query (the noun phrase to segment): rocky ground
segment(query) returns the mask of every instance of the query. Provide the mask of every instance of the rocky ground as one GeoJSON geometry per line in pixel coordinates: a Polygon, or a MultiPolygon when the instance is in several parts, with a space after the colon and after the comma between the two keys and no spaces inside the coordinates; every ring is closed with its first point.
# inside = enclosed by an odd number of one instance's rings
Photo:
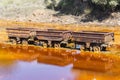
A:
{"type": "MultiPolygon", "coordinates": [[[[86,16],[84,14],[79,16],[67,15],[63,14],[59,14],[59,12],[53,10],[47,9],[46,10],[44,0],[25,0],[22,2],[19,0],[9,0],[12,2],[4,2],[4,0],[1,0],[0,7],[0,19],[8,20],[21,21],[39,22],[50,22],[54,23],[67,24],[84,24],[86,23],[80,21],[86,16]]],[[[109,18],[106,19],[101,22],[100,22],[96,20],[89,22],[85,22],[88,24],[93,24],[108,25],[120,25],[120,12],[115,12],[117,13],[112,13],[109,18]]]]}

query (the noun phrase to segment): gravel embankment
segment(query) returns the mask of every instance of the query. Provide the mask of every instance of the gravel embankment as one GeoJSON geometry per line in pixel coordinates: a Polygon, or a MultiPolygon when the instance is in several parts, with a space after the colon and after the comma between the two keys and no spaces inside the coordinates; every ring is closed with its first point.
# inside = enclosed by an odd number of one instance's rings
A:
{"type": "MultiPolygon", "coordinates": [[[[7,1],[12,1],[10,2],[5,2],[6,0],[0,0],[0,19],[10,20],[21,21],[26,21],[41,22],[50,22],[54,23],[67,24],[72,24],[70,23],[79,24],[86,24],[82,22],[81,23],[81,19],[85,18],[84,17],[84,14],[80,16],[66,15],[61,14],[57,16],[55,15],[60,12],[58,12],[51,10],[45,8],[45,5],[44,0],[23,0],[25,1],[17,0],[9,0],[7,1]]],[[[99,22],[96,20],[92,22],[87,22],[87,24],[91,24],[106,25],[120,25],[120,14],[119,12],[117,13],[113,13],[110,15],[112,16],[106,19],[101,22],[99,22]]]]}

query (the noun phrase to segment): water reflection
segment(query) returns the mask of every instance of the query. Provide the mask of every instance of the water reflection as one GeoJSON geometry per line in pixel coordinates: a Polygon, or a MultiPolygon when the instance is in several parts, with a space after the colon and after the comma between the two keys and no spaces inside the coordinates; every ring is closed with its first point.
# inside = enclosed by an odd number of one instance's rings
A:
{"type": "Polygon", "coordinates": [[[99,72],[89,71],[85,70],[73,69],[73,65],[72,64],[74,59],[73,58],[73,54],[77,52],[78,53],[80,53],[74,50],[72,50],[72,51],[64,49],[59,49],[45,48],[47,49],[37,46],[38,47],[30,46],[23,46],[19,45],[15,46],[8,44],[0,44],[0,80],[119,80],[120,78],[120,71],[119,69],[120,65],[116,65],[119,64],[118,62],[111,71],[107,72],[99,72]]]}
{"type": "MultiPolygon", "coordinates": [[[[11,65],[12,69],[10,69],[12,72],[5,71],[3,67],[1,68],[0,72],[5,72],[5,74],[0,74],[5,76],[0,79],[4,80],[41,80],[39,79],[46,80],[74,80],[74,77],[72,73],[71,72],[72,64],[71,66],[72,61],[72,57],[69,51],[65,55],[65,50],[53,49],[45,49],[38,46],[39,47],[29,46],[23,46],[19,45],[15,46],[8,44],[2,44],[4,45],[0,45],[0,57],[2,54],[2,58],[7,59],[5,60],[9,59],[15,61],[16,66],[12,66],[11,65]],[[48,61],[47,63],[43,60],[41,59],[47,59],[49,57],[53,62],[50,61],[50,64],[48,61]],[[55,62],[53,61],[59,61],[58,64],[55,62]],[[57,54],[59,53],[64,53],[62,54],[57,54]],[[58,67],[60,66],[65,66],[63,67],[58,67]],[[53,64],[55,65],[54,67],[53,64]],[[60,65],[59,63],[60,61],[60,65]]],[[[5,63],[3,60],[2,64],[4,65],[5,63]]],[[[9,68],[10,67],[9,64],[7,67],[9,68]]],[[[13,65],[13,63],[10,64],[13,65]]],[[[7,69],[6,67],[5,69],[7,69]]]]}
{"type": "Polygon", "coordinates": [[[38,63],[50,64],[53,65],[60,66],[64,66],[68,65],[72,63],[73,59],[72,55],[68,55],[67,52],[65,50],[61,50],[61,51],[57,49],[52,49],[54,50],[50,49],[46,49],[48,50],[44,51],[44,53],[40,54],[38,58],[37,59],[38,63]],[[62,53],[66,53],[67,54],[60,54],[62,53]]]}

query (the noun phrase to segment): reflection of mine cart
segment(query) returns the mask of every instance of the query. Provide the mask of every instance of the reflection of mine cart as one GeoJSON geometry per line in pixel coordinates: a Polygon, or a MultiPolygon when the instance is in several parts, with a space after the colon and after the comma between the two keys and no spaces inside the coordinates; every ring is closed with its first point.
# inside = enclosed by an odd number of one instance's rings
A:
{"type": "Polygon", "coordinates": [[[97,71],[101,71],[102,72],[110,70],[113,66],[113,60],[107,56],[103,54],[93,54],[89,53],[85,52],[87,53],[76,54],[74,59],[73,66],[75,68],[84,69],[97,71]]]}
{"type": "Polygon", "coordinates": [[[69,64],[73,62],[64,58],[57,57],[51,56],[46,56],[48,55],[44,56],[46,55],[40,55],[37,60],[39,63],[49,64],[53,65],[62,66],[70,65],[69,64]]]}
{"type": "Polygon", "coordinates": [[[51,65],[64,66],[71,64],[73,61],[73,57],[71,53],[66,52],[66,50],[62,49],[54,49],[51,48],[47,49],[41,50],[41,52],[38,58],[37,59],[38,64],[39,63],[50,64],[51,65]],[[44,52],[44,50],[45,50],[45,51],[44,52]]]}

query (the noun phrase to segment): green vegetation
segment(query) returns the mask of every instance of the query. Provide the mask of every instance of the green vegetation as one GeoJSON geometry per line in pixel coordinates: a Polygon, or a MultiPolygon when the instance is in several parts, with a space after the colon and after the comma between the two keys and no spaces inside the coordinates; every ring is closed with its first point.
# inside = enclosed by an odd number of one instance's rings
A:
{"type": "Polygon", "coordinates": [[[90,1],[96,5],[100,6],[106,10],[106,9],[110,9],[113,10],[120,5],[120,0],[92,0],[90,1]]]}
{"type": "MultiPolygon", "coordinates": [[[[120,7],[120,0],[41,0],[42,3],[42,1],[46,4],[47,8],[55,10],[58,10],[62,12],[63,13],[68,13],[66,14],[72,13],[70,14],[77,15],[83,13],[87,11],[87,13],[90,13],[88,12],[93,10],[91,9],[99,9],[103,11],[109,10],[114,11],[115,11],[117,7],[117,11],[120,7]]],[[[34,3],[40,1],[38,0],[22,0],[24,1],[18,0],[1,0],[0,3],[0,5],[5,6],[14,4],[18,5],[22,5],[21,6],[26,3],[34,3]]]]}
{"type": "Polygon", "coordinates": [[[55,9],[56,8],[63,11],[74,12],[75,10],[79,12],[80,12],[85,8],[91,6],[93,8],[106,10],[110,9],[108,10],[114,10],[118,7],[120,6],[120,0],[45,0],[46,4],[47,2],[47,7],[50,8],[55,9]],[[86,5],[87,4],[89,5],[86,5]]]}
{"type": "Polygon", "coordinates": [[[52,9],[60,11],[60,13],[69,14],[75,15],[78,16],[76,15],[86,14],[86,17],[93,20],[100,20],[100,21],[104,19],[109,17],[110,13],[114,11],[120,11],[120,0],[46,0],[44,1],[50,4],[47,4],[48,9],[49,8],[53,8],[52,9]]]}
{"type": "Polygon", "coordinates": [[[82,2],[78,0],[45,0],[45,3],[47,3],[47,7],[50,8],[51,8],[57,10],[58,10],[63,13],[67,14],[71,13],[69,14],[77,15],[82,13],[84,9],[83,10],[84,6],[83,4],[82,6],[82,2]],[[49,4],[48,5],[48,3],[49,3],[49,4]],[[53,8],[53,7],[54,7],[55,8],[53,8]]]}
{"type": "MultiPolygon", "coordinates": [[[[3,13],[4,10],[6,12],[4,13],[8,13],[10,14],[8,15],[8,14],[3,14],[4,15],[7,16],[5,15],[10,16],[9,15],[13,14],[14,14],[15,11],[17,11],[17,13],[23,13],[22,15],[26,13],[28,14],[32,11],[36,9],[42,9],[46,8],[58,11],[59,12],[58,15],[62,13],[63,14],[67,14],[67,15],[71,14],[77,16],[82,15],[82,20],[83,18],[92,19],[89,21],[97,20],[95,21],[101,20],[99,21],[106,19],[104,18],[109,18],[111,13],[114,12],[118,11],[119,13],[120,9],[120,0],[0,0],[0,4],[1,12],[2,13],[3,13]]],[[[2,17],[2,15],[1,13],[1,15],[2,17]]]]}

